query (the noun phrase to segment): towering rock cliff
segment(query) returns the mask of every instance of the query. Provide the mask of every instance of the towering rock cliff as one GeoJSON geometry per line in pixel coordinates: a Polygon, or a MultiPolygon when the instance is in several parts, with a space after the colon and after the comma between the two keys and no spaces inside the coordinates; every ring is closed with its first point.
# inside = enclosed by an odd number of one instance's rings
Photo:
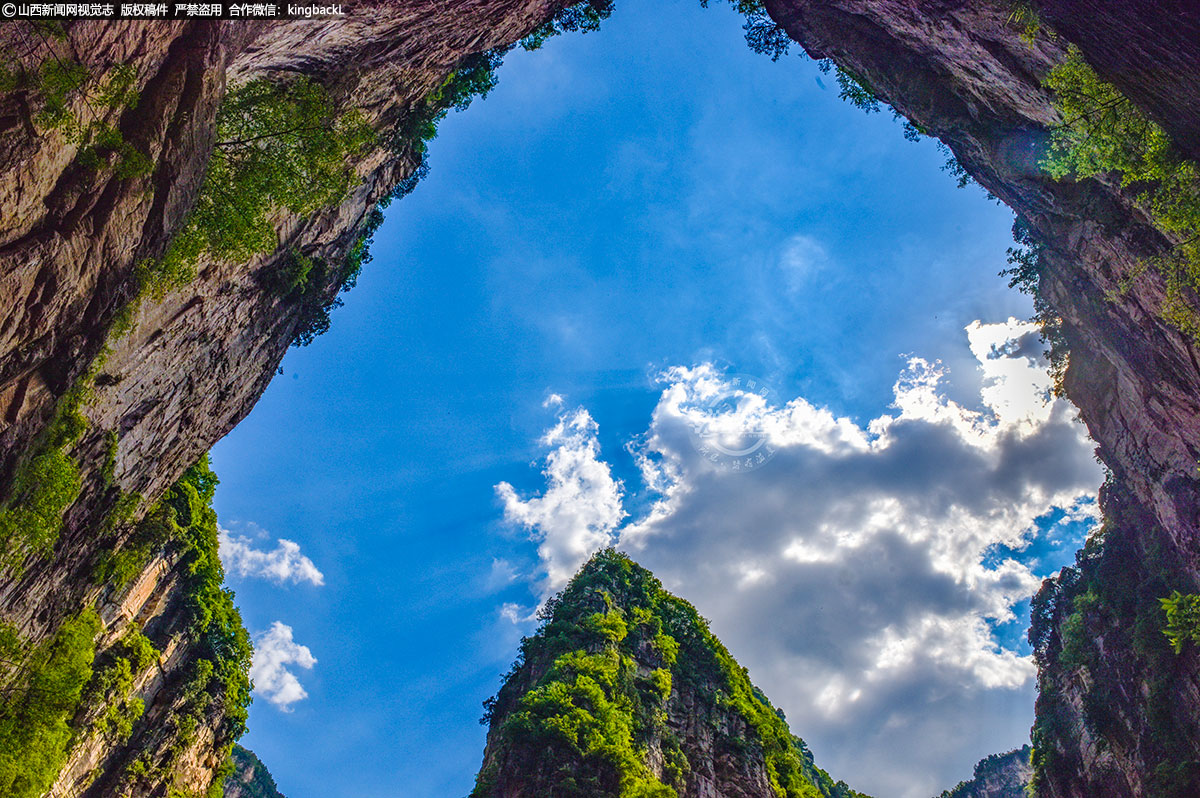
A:
{"type": "Polygon", "coordinates": [[[784,717],[749,680],[690,604],[666,592],[654,576],[621,554],[607,551],[596,554],[543,611],[544,624],[537,634],[522,641],[521,656],[487,710],[490,726],[487,745],[473,798],[646,796],[687,798],[784,795],[790,798],[855,798],[858,794],[817,767],[803,741],[790,734],[784,717]]]}
{"type": "MultiPolygon", "coordinates": [[[[355,18],[267,23],[186,22],[79,22],[63,26],[5,22],[0,36],[0,303],[5,309],[0,328],[0,545],[6,575],[0,579],[0,645],[8,645],[0,681],[8,698],[0,720],[0,790],[37,796],[46,787],[38,779],[59,769],[52,795],[193,794],[206,791],[237,729],[220,679],[197,669],[213,640],[196,619],[196,577],[197,561],[217,568],[214,538],[192,537],[195,488],[176,480],[251,409],[305,321],[306,306],[274,279],[300,252],[308,263],[340,263],[359,254],[377,206],[419,166],[424,126],[444,107],[447,79],[492,49],[510,44],[547,22],[565,3],[548,0],[360,3],[355,18]],[[155,280],[155,272],[192,218],[216,142],[217,111],[229,87],[262,79],[277,85],[319,85],[333,116],[352,109],[379,137],[356,155],[352,188],[340,203],[301,215],[275,206],[268,219],[279,244],[242,258],[199,254],[189,279],[155,280]],[[121,727],[98,726],[94,714],[127,702],[96,682],[116,661],[120,693],[145,711],[121,727]],[[70,675],[53,709],[35,705],[39,677],[70,675]],[[145,636],[154,656],[125,658],[118,644],[132,632],[145,636]],[[45,760],[34,775],[23,760],[36,750],[45,760]]],[[[343,286],[331,268],[304,299],[320,308],[343,286]]]]}
{"type": "MultiPolygon", "coordinates": [[[[61,28],[7,22],[0,33],[0,302],[0,541],[7,576],[0,581],[0,651],[17,664],[0,673],[4,694],[26,696],[0,713],[0,734],[17,734],[34,711],[29,685],[47,673],[72,677],[47,732],[67,756],[52,795],[204,792],[238,724],[226,722],[238,701],[200,667],[214,638],[237,640],[233,618],[197,620],[195,595],[211,595],[215,552],[202,499],[208,476],[188,468],[251,409],[314,307],[331,301],[349,273],[334,267],[359,253],[377,205],[418,167],[429,114],[457,101],[452,75],[477,75],[480,55],[511,44],[550,19],[566,3],[555,0],[401,0],[361,3],[354,18],[263,23],[83,22],[61,28]],[[261,79],[275,85],[319,85],[334,117],[355,107],[379,140],[355,153],[355,183],[342,201],[309,213],[274,207],[269,219],[278,246],[237,257],[199,256],[192,279],[159,279],[173,244],[188,230],[217,146],[217,114],[230,88],[261,79]],[[318,285],[293,291],[311,273],[318,285]]],[[[1148,262],[1172,253],[1182,236],[1164,231],[1132,187],[1106,174],[1076,182],[1052,179],[1040,166],[1050,129],[1064,122],[1042,81],[1074,45],[1096,72],[1169,133],[1182,153],[1200,156],[1200,16],[1186,1],[1091,4],[1074,0],[919,0],[765,0],[765,10],[750,0],[738,4],[770,29],[775,23],[817,57],[828,57],[917,125],[948,144],[965,170],[1019,213],[1034,247],[1040,297],[1071,355],[1064,382],[1113,474],[1103,493],[1106,526],[1068,573],[1045,587],[1035,607],[1033,639],[1041,668],[1035,758],[1042,795],[1200,794],[1200,657],[1192,645],[1176,655],[1161,636],[1161,596],[1200,592],[1197,501],[1200,490],[1200,363],[1195,339],[1162,311],[1172,302],[1200,309],[1193,290],[1177,291],[1148,262]]],[[[761,782],[761,759],[705,760],[726,764],[761,782]]],[[[37,791],[0,761],[0,778],[18,795],[37,791]]],[[[510,784],[495,742],[488,751],[498,785],[510,784]]],[[[523,679],[550,665],[533,657],[523,679]]],[[[508,713],[513,698],[502,693],[496,708],[508,713]]]]}

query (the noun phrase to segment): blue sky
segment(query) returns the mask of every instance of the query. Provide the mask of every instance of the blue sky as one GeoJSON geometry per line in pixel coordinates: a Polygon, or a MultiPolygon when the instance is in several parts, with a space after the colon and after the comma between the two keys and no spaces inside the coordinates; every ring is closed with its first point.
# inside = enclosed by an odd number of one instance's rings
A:
{"type": "MultiPolygon", "coordinates": [[[[1023,337],[1030,304],[1000,279],[1012,214],[938,170],[944,159],[932,142],[908,143],[888,114],[866,115],[840,100],[813,63],[793,53],[776,64],[746,48],[738,17],[726,6],[703,9],[693,0],[623,0],[598,34],[560,36],[535,53],[511,52],[491,96],[443,122],[431,149],[431,172],[411,196],[389,208],[369,265],[325,336],[290,355],[256,409],[214,451],[219,517],[231,534],[229,578],[246,621],[307,694],[282,708],[259,692],[244,743],[265,759],[288,798],[466,795],[481,757],[485,731],[476,721],[531,625],[523,619],[590,542],[617,538],[705,615],[834,775],[881,797],[931,795],[967,776],[975,759],[1022,742],[1032,716],[1032,686],[1020,641],[1026,604],[1030,581],[1068,562],[1088,522],[1084,504],[1062,523],[1067,506],[1099,485],[1099,472],[1067,408],[1038,401],[1032,360],[987,353],[987,340],[1023,337]],[[781,453],[750,475],[704,470],[678,432],[703,366],[760,376],[774,387],[781,406],[754,416],[776,436],[781,453]],[[859,507],[891,508],[855,523],[891,525],[868,540],[825,542],[846,559],[834,563],[810,550],[853,514],[830,499],[843,495],[859,507]],[[771,533],[741,542],[732,520],[752,507],[776,507],[779,515],[755,517],[771,533]],[[725,562],[742,568],[745,589],[719,605],[708,606],[725,562]],[[862,635],[813,649],[829,623],[862,635]],[[793,553],[791,571],[754,565],[777,558],[765,541],[793,553]],[[827,574],[842,580],[822,590],[830,606],[799,588],[827,574]],[[867,557],[892,565],[876,574],[855,564],[867,557]],[[892,618],[875,606],[888,601],[912,610],[892,618]],[[825,519],[820,529],[794,526],[796,515],[825,519]],[[904,641],[948,655],[925,661],[904,641]],[[965,329],[979,320],[974,348],[965,329]]],[[[276,699],[297,698],[296,684],[277,670],[276,699]]]]}

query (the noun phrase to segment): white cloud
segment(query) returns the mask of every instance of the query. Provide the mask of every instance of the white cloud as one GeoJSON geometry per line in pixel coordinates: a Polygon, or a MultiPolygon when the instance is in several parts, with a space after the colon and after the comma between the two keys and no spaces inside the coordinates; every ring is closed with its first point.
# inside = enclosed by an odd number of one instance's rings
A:
{"type": "Polygon", "coordinates": [[[1035,325],[1010,318],[1005,323],[985,325],[976,320],[966,328],[970,349],[979,362],[984,376],[982,398],[1001,420],[1010,423],[1039,424],[1048,421],[1053,406],[1048,400],[1051,389],[1051,382],[1044,368],[1043,345],[1035,325]]]}
{"type": "Polygon", "coordinates": [[[622,506],[622,484],[612,477],[610,467],[599,459],[598,427],[585,409],[560,414],[557,424],[542,437],[541,444],[552,448],[543,471],[549,486],[540,497],[521,499],[509,483],[503,482],[495,487],[504,507],[504,518],[531,531],[539,544],[538,551],[544,573],[542,588],[544,595],[561,588],[592,552],[609,545],[616,527],[625,516],[622,506]]]}
{"type": "MultiPolygon", "coordinates": [[[[983,374],[980,402],[973,408],[945,398],[940,365],[912,357],[896,383],[892,411],[862,424],[797,398],[780,407],[750,400],[712,405],[710,397],[729,388],[711,365],[669,369],[648,430],[631,449],[654,500],[648,513],[619,529],[619,544],[711,619],[714,629],[813,748],[823,766],[867,793],[923,798],[955,782],[980,756],[1021,744],[1032,720],[1033,663],[995,640],[991,626],[1015,620],[1013,607],[1035,591],[1041,578],[1019,556],[1039,534],[1034,520],[1057,506],[1084,523],[1101,476],[1083,429],[1066,403],[1051,399],[1033,326],[1011,320],[998,324],[971,324],[967,340],[983,374]],[[696,431],[765,435],[774,458],[752,471],[735,472],[705,459],[695,445],[696,431]],[[1019,553],[1010,557],[995,556],[999,545],[1019,553]]],[[[612,529],[622,518],[620,490],[561,490],[557,468],[547,467],[554,512],[507,513],[547,538],[561,534],[564,518],[597,517],[598,495],[605,496],[603,521],[586,529],[612,529]]],[[[572,541],[571,556],[554,560],[555,584],[591,551],[607,544],[610,534],[564,534],[572,541]]],[[[592,418],[579,410],[592,431],[566,450],[586,453],[590,469],[611,476],[597,459],[592,418]]],[[[562,421],[545,441],[563,448],[562,421]]]]}
{"type": "Polygon", "coordinates": [[[518,573],[516,567],[506,559],[500,558],[493,558],[490,570],[484,581],[484,589],[488,592],[495,592],[515,582],[518,578],[518,573]]]}
{"type": "Polygon", "coordinates": [[[295,702],[305,699],[308,694],[288,666],[310,669],[317,663],[309,648],[294,641],[292,627],[275,620],[270,629],[255,638],[253,659],[250,675],[257,693],[281,710],[287,712],[295,702]]]}
{"type": "Polygon", "coordinates": [[[829,254],[823,244],[812,236],[797,234],[788,239],[782,247],[779,258],[779,266],[783,273],[788,288],[792,291],[798,290],[818,273],[826,268],[830,262],[829,254]]]}
{"type": "Polygon", "coordinates": [[[505,602],[501,607],[499,613],[501,617],[510,623],[516,626],[524,625],[531,622],[536,618],[537,606],[531,607],[523,607],[517,603],[509,602],[505,602]]]}
{"type": "Polygon", "coordinates": [[[256,577],[265,578],[280,584],[287,582],[297,583],[306,582],[319,586],[324,584],[324,577],[308,557],[301,554],[299,544],[286,539],[278,539],[275,549],[268,551],[256,549],[249,538],[236,535],[221,527],[219,531],[219,554],[226,572],[242,577],[256,577]]]}

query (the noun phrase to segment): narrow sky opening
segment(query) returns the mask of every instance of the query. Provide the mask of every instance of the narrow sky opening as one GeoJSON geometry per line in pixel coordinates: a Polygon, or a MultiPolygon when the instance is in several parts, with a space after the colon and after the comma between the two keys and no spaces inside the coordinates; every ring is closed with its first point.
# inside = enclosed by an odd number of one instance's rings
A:
{"type": "MultiPolygon", "coordinates": [[[[788,571],[763,567],[773,549],[743,551],[745,584],[713,628],[779,705],[831,774],[880,797],[933,795],[969,775],[974,760],[1021,743],[1032,717],[1033,687],[1019,661],[1024,627],[1022,590],[1069,558],[1088,519],[1086,504],[1067,501],[1099,478],[1069,457],[1061,480],[1033,468],[988,480],[986,449],[1020,413],[989,391],[1001,377],[1022,403],[1038,390],[1015,360],[992,361],[974,345],[967,327],[991,331],[1032,314],[1029,302],[999,279],[1013,217],[974,188],[956,189],[933,142],[912,144],[886,113],[869,116],[839,100],[831,81],[797,53],[776,63],[747,49],[736,13],[721,4],[703,10],[695,0],[622,0],[600,32],[552,39],[539,52],[509,54],[492,95],[444,121],[430,148],[431,172],[413,194],[390,208],[369,265],[325,336],[292,352],[252,415],[214,449],[219,514],[238,564],[228,570],[248,627],[266,651],[245,744],[260,754],[289,798],[466,795],[482,756],[481,702],[496,690],[547,582],[546,529],[505,512],[548,494],[545,456],[570,440],[544,438],[563,414],[585,412],[579,440],[621,485],[618,520],[611,505],[595,505],[597,529],[623,539],[685,597],[696,601],[731,539],[719,535],[751,501],[796,512],[797,480],[819,478],[878,510],[864,519],[830,505],[826,529],[802,533],[764,515],[764,537],[792,552],[788,571]],[[670,385],[686,385],[706,363],[721,373],[753,374],[770,383],[780,402],[812,409],[805,437],[741,483],[692,470],[692,487],[708,478],[722,505],[677,505],[674,523],[691,513],[724,525],[655,525],[646,519],[664,494],[651,489],[646,459],[691,458],[671,437],[670,385]],[[828,632],[798,580],[823,573],[846,607],[871,617],[888,599],[939,610],[864,629],[859,647],[842,640],[843,671],[805,655],[807,645],[828,632]],[[954,510],[957,491],[985,485],[977,510],[1010,494],[1044,519],[1005,536],[954,510]],[[924,592],[880,594],[888,575],[865,573],[839,520],[875,526],[862,555],[891,567],[909,563],[924,592]],[[979,562],[958,561],[934,545],[950,527],[979,562]],[[906,722],[921,750],[888,753],[889,735],[906,722]],[[896,388],[918,359],[937,387],[896,388]],[[979,469],[979,482],[951,484],[953,461],[979,469]],[[741,625],[765,607],[796,623],[741,625]],[[857,434],[880,450],[852,469],[857,434]],[[872,422],[891,431],[897,449],[877,444],[872,422]],[[837,563],[820,570],[820,559],[843,543],[837,563]],[[825,413],[844,425],[821,433],[825,413]],[[964,734],[964,718],[988,732],[964,734]],[[814,683],[793,683],[801,665],[814,683]],[[1018,369],[998,377],[990,362],[1018,369]]],[[[1077,444],[1067,420],[1054,416],[1023,442],[1077,444]]],[[[795,415],[773,417],[780,435],[799,435],[795,415]]]]}

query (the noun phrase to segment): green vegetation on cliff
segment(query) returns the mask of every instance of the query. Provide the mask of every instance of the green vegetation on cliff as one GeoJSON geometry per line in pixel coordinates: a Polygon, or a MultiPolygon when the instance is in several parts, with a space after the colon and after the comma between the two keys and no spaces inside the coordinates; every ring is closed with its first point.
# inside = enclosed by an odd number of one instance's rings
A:
{"type": "MultiPolygon", "coordinates": [[[[164,722],[169,729],[172,745],[160,755],[148,750],[130,766],[125,776],[129,785],[170,782],[176,763],[195,741],[198,730],[218,718],[216,730],[217,744],[225,747],[222,757],[244,732],[251,687],[249,673],[253,650],[230,590],[223,587],[224,572],[218,557],[218,519],[211,505],[218,481],[205,456],[179,479],[139,523],[126,547],[102,565],[102,572],[115,578],[141,572],[150,556],[164,549],[176,555],[183,574],[187,634],[193,648],[188,669],[175,689],[180,699],[164,722]]],[[[118,658],[145,659],[150,653],[141,641],[135,640],[125,647],[131,653],[118,652],[118,658]]],[[[215,783],[219,794],[220,774],[215,783]]]]}
{"type": "Polygon", "coordinates": [[[75,502],[82,488],[82,478],[79,467],[71,452],[89,428],[89,422],[80,409],[90,398],[95,376],[103,365],[105,354],[101,353],[91,366],[59,399],[52,418],[35,442],[30,453],[18,463],[11,481],[11,491],[0,509],[0,570],[19,571],[23,557],[30,553],[46,555],[52,550],[59,537],[65,514],[75,502]]]}
{"type": "MultiPolygon", "coordinates": [[[[1200,764],[1191,753],[1200,726],[1177,691],[1187,684],[1184,666],[1164,631],[1164,598],[1190,586],[1185,565],[1168,557],[1163,531],[1141,513],[1111,478],[1101,491],[1107,518],[1076,556],[1076,564],[1045,581],[1032,602],[1029,638],[1039,669],[1039,693],[1032,735],[1033,786],[1036,791],[1049,783],[1070,783],[1085,766],[1079,757],[1078,742],[1084,729],[1099,746],[1135,747],[1149,770],[1149,794],[1162,798],[1183,798],[1200,794],[1200,764]],[[1081,691],[1082,719],[1065,696],[1069,684],[1081,691]],[[1135,710],[1145,718],[1145,726],[1129,728],[1126,720],[1135,710]]],[[[1103,781],[1102,761],[1093,764],[1092,781],[1103,781]]]]}
{"type": "Polygon", "coordinates": [[[199,647],[193,669],[198,672],[206,662],[210,669],[210,678],[203,684],[212,701],[220,705],[224,718],[222,736],[232,741],[245,731],[246,709],[251,701],[249,671],[253,650],[235,603],[233,592],[223,587],[224,572],[218,556],[218,535],[217,516],[211,505],[218,480],[205,455],[198,463],[190,467],[142,523],[168,526],[171,538],[181,546],[186,578],[185,594],[189,613],[189,637],[199,647]]]}
{"type": "Polygon", "coordinates": [[[1043,165],[1053,178],[1077,180],[1113,174],[1123,186],[1133,191],[1157,228],[1176,242],[1169,253],[1146,263],[1163,277],[1167,295],[1158,313],[1166,320],[1193,339],[1200,340],[1200,314],[1197,310],[1197,293],[1200,289],[1200,174],[1196,163],[1183,157],[1160,126],[1151,120],[1113,85],[1102,81],[1077,48],[1071,47],[1065,61],[1053,69],[1044,82],[1055,94],[1055,105],[1063,120],[1052,129],[1051,150],[1043,165]]]}
{"type": "Polygon", "coordinates": [[[31,650],[24,645],[11,627],[0,627],[0,661],[9,668],[0,690],[0,794],[13,798],[38,798],[50,787],[72,745],[74,732],[70,724],[80,705],[84,688],[91,678],[97,636],[101,629],[100,617],[90,608],[65,620],[54,635],[31,650]]]}
{"type": "Polygon", "coordinates": [[[514,778],[548,796],[651,796],[667,798],[683,793],[691,772],[705,768],[694,740],[685,738],[687,726],[671,714],[673,698],[684,692],[705,720],[718,748],[745,764],[760,763],[773,792],[781,798],[848,798],[857,794],[816,767],[804,743],[792,735],[781,712],[772,707],[690,604],[668,593],[651,573],[610,549],[594,556],[559,595],[548,601],[541,613],[543,624],[536,635],[522,641],[520,656],[496,698],[487,702],[483,722],[491,724],[488,753],[472,796],[483,798],[502,794],[507,779],[514,778]],[[660,754],[658,773],[650,768],[651,749],[660,754]]]}
{"type": "MultiPolygon", "coordinates": [[[[118,338],[127,332],[144,297],[156,298],[192,280],[201,255],[223,260],[246,259],[278,246],[273,217],[282,209],[303,215],[343,200],[357,179],[350,164],[378,139],[358,111],[337,112],[324,87],[305,76],[282,84],[257,79],[231,89],[217,112],[216,141],[196,204],[160,259],[146,259],[135,268],[135,295],[113,318],[111,335],[118,338]]],[[[84,479],[71,451],[89,428],[82,411],[107,354],[107,348],[61,397],[53,417],[31,452],[18,464],[0,512],[0,567],[15,571],[27,553],[48,554],[58,539],[64,515],[80,494],[84,479]]],[[[132,107],[137,101],[132,68],[116,66],[104,80],[95,81],[77,64],[61,60],[52,51],[38,74],[7,71],[13,82],[42,98],[38,124],[66,132],[69,140],[80,145],[79,160],[97,169],[108,149],[120,153],[115,165],[120,176],[131,177],[150,170],[127,170],[121,164],[135,157],[113,132],[96,121],[80,122],[70,102],[74,97],[113,108],[132,107]]],[[[292,284],[288,293],[299,298],[299,320],[293,341],[302,345],[329,327],[328,312],[339,304],[336,293],[350,288],[368,255],[367,246],[382,217],[378,210],[371,214],[336,270],[321,263],[292,284]],[[334,298],[325,299],[327,281],[337,285],[334,298]]],[[[127,581],[136,573],[127,559],[103,564],[101,576],[127,581]]],[[[111,461],[102,468],[102,477],[111,484],[111,461]]]]}
{"type": "MultiPolygon", "coordinates": [[[[1178,690],[1186,677],[1178,653],[1195,634],[1195,608],[1187,566],[1166,557],[1172,547],[1155,521],[1138,513],[1135,502],[1120,494],[1119,482],[1110,478],[1102,494],[1106,520],[1076,556],[1076,564],[1045,583],[1033,601],[1029,636],[1039,668],[1039,694],[1032,736],[1033,789],[1071,783],[1088,766],[1090,783],[1104,783],[1105,760],[1085,764],[1079,754],[1079,739],[1092,739],[1097,747],[1133,751],[1146,766],[1148,794],[1166,798],[1200,795],[1200,766],[1192,744],[1200,732],[1200,725],[1180,708],[1187,705],[1178,690]],[[1067,693],[1078,694],[1080,705],[1067,700],[1067,693]]],[[[1044,84],[1053,91],[1061,122],[1052,129],[1051,146],[1042,166],[1057,180],[1104,179],[1130,191],[1154,225],[1171,242],[1166,254],[1150,258],[1120,280],[1117,296],[1148,274],[1158,274],[1166,291],[1158,315],[1188,336],[1200,341],[1200,316],[1197,312],[1200,283],[1200,174],[1195,163],[1181,156],[1165,132],[1114,86],[1104,82],[1073,46],[1064,61],[1049,73],[1044,84]]],[[[1013,282],[1035,285],[1040,262],[1032,247],[1013,261],[1013,282]]]]}
{"type": "Polygon", "coordinates": [[[292,346],[306,346],[330,328],[330,312],[343,304],[339,295],[353,288],[363,267],[372,260],[370,249],[374,234],[383,221],[383,212],[378,205],[369,214],[348,254],[339,263],[333,264],[320,257],[308,256],[293,248],[280,267],[264,276],[267,283],[277,294],[296,306],[294,313],[296,324],[292,339],[292,346]],[[334,291],[330,295],[329,286],[335,286],[334,291]]]}
{"type": "Polygon", "coordinates": [[[953,788],[942,792],[938,798],[1027,798],[1027,790],[1031,768],[1030,764],[1031,748],[1027,745],[1021,748],[1005,753],[991,755],[981,760],[975,765],[972,779],[961,782],[953,788]]]}
{"type": "Polygon", "coordinates": [[[338,112],[324,87],[304,76],[285,83],[257,79],[230,89],[217,112],[216,141],[198,198],[182,229],[173,238],[161,258],[143,263],[139,268],[139,296],[146,292],[156,297],[193,279],[197,261],[203,256],[226,261],[245,260],[274,249],[279,243],[274,227],[275,215],[285,210],[302,216],[341,201],[358,179],[350,165],[376,141],[375,134],[357,110],[338,112]]]}
{"type": "Polygon", "coordinates": [[[135,88],[137,76],[131,64],[117,64],[97,75],[82,64],[66,41],[66,33],[61,24],[9,23],[24,26],[17,39],[23,38],[28,45],[26,54],[41,58],[37,68],[27,68],[9,52],[0,55],[0,91],[20,91],[32,112],[30,121],[41,133],[59,133],[68,143],[78,146],[78,161],[93,174],[110,169],[120,179],[146,176],[153,170],[153,164],[144,152],[125,138],[119,129],[104,120],[113,113],[135,108],[140,98],[135,88]]]}
{"type": "Polygon", "coordinates": [[[136,625],[131,624],[125,635],[98,658],[94,674],[85,693],[84,703],[96,710],[95,730],[101,735],[122,742],[131,736],[134,724],[142,717],[145,707],[141,698],[131,695],[136,678],[158,660],[159,652],[136,625]]]}
{"type": "Polygon", "coordinates": [[[1176,654],[1182,653],[1184,647],[1189,641],[1195,644],[1200,644],[1200,594],[1184,594],[1175,589],[1168,597],[1159,599],[1165,615],[1164,633],[1176,654]]]}

